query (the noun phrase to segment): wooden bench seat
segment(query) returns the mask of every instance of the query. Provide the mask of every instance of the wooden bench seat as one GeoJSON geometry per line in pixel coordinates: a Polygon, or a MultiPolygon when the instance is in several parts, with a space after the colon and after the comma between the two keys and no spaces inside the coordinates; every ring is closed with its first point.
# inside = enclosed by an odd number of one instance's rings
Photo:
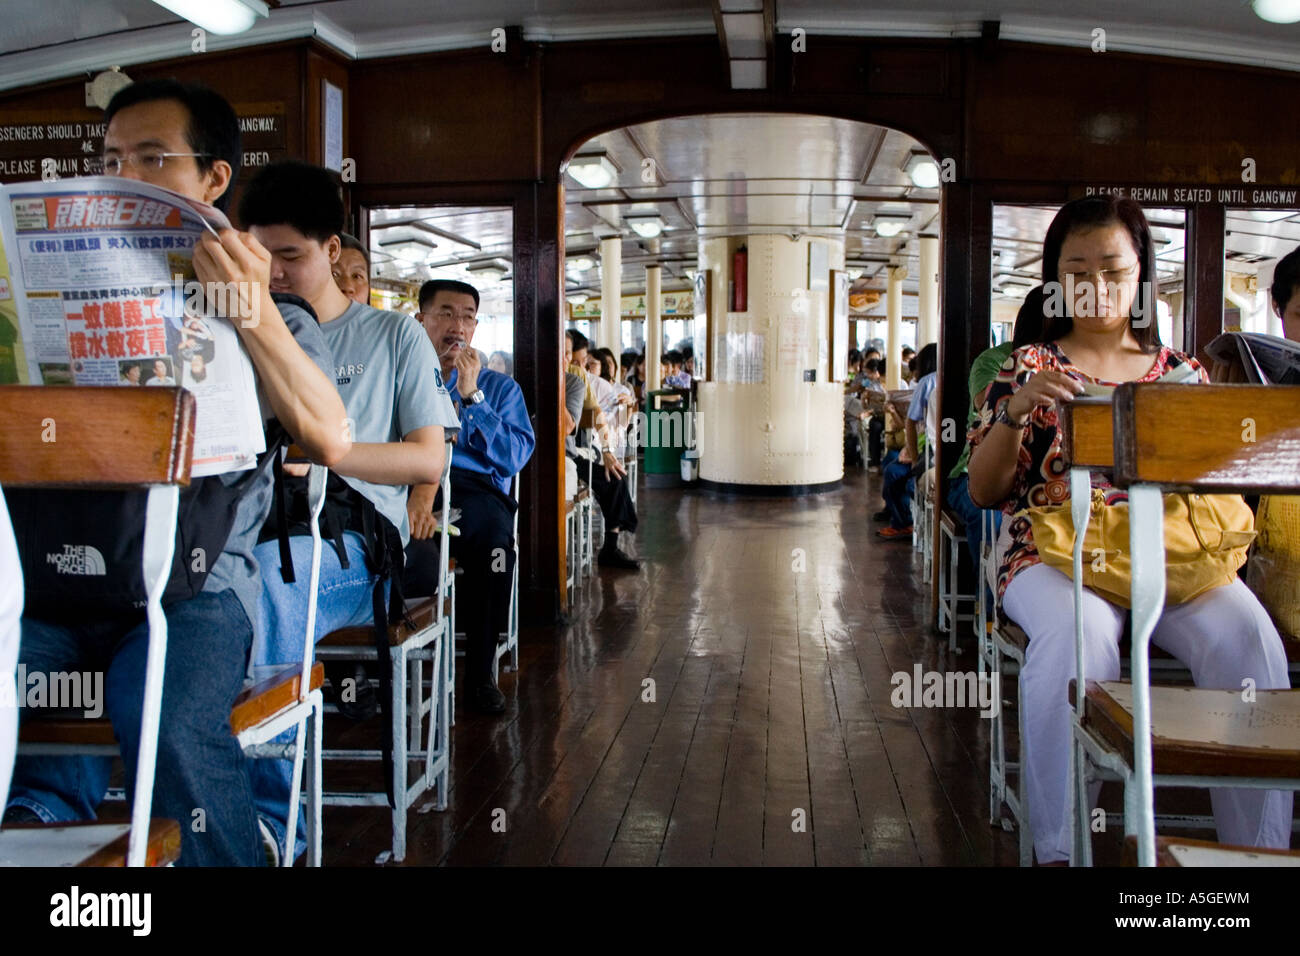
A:
{"type": "MultiPolygon", "coordinates": [[[[68,712],[51,711],[47,714],[35,713],[21,724],[19,738],[22,743],[101,745],[116,745],[117,741],[110,721],[107,717],[87,718],[68,712]]],[[[298,699],[301,670],[297,665],[290,665],[240,692],[234,704],[231,715],[231,730],[236,735],[289,706],[298,699]]],[[[312,668],[310,682],[312,691],[323,685],[323,665],[318,662],[312,668]]]]}
{"type": "MultiPolygon", "coordinates": [[[[1152,713],[1153,765],[1155,774],[1277,778],[1300,778],[1300,695],[1284,690],[1257,690],[1255,702],[1243,701],[1241,691],[1155,685],[1151,687],[1152,713]]],[[[1087,682],[1083,720],[1127,760],[1133,760],[1133,690],[1128,682],[1087,682]]]]}
{"type": "Polygon", "coordinates": [[[945,508],[940,511],[940,521],[941,527],[954,537],[965,536],[965,525],[957,520],[956,516],[949,510],[945,508]]]}
{"type": "MultiPolygon", "coordinates": [[[[410,600],[406,605],[406,614],[415,627],[409,629],[403,621],[390,622],[388,633],[390,646],[398,646],[426,629],[434,622],[436,605],[433,597],[410,600]]],[[[372,646],[374,629],[369,624],[338,629],[322,637],[317,646],[372,646]]],[[[444,616],[450,616],[450,598],[444,604],[444,616]]]]}
{"type": "MultiPolygon", "coordinates": [[[[38,824],[7,824],[0,833],[0,866],[124,867],[126,863],[130,824],[90,821],[50,825],[38,824]]],[[[181,830],[176,820],[154,818],[150,820],[144,866],[167,866],[179,860],[181,848],[181,830]]]]}
{"type": "MultiPolygon", "coordinates": [[[[1156,854],[1157,866],[1166,867],[1300,867],[1300,851],[1232,846],[1201,840],[1164,837],[1156,837],[1156,854]]],[[[1125,841],[1121,865],[1137,866],[1137,836],[1128,836],[1125,841]]]]}

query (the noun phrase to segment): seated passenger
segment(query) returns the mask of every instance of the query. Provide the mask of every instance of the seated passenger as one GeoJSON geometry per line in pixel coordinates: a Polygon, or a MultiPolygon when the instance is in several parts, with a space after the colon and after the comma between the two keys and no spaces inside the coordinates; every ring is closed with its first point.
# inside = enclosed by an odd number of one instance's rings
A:
{"type": "MultiPolygon", "coordinates": [[[[345,208],[329,171],[302,162],[286,161],[267,166],[251,181],[240,203],[240,217],[271,254],[271,288],[300,296],[313,307],[334,364],[337,388],[345,405],[353,444],[350,452],[334,465],[329,517],[322,519],[323,527],[337,529],[333,547],[322,548],[314,640],[342,627],[373,624],[377,577],[367,554],[385,547],[382,539],[368,542],[364,533],[367,501],[382,527],[385,519],[403,547],[408,539],[407,486],[440,481],[445,459],[445,432],[457,429],[457,417],[441,381],[436,355],[419,328],[402,314],[382,311],[347,298],[333,279],[332,268],[338,257],[345,208]]],[[[262,570],[261,628],[252,655],[254,668],[301,662],[309,596],[308,580],[312,543],[303,515],[290,517],[289,539],[294,581],[286,581],[275,530],[265,531],[255,553],[262,570]]],[[[291,771],[289,760],[258,760],[254,769],[254,790],[261,818],[275,836],[275,845],[283,847],[291,771]]]]}
{"type": "Polygon", "coordinates": [[[490,370],[507,376],[508,377],[513,377],[513,359],[510,353],[500,350],[493,352],[485,366],[490,370]]]}
{"type": "MultiPolygon", "coordinates": [[[[198,596],[166,606],[168,641],[159,734],[153,815],[181,821],[181,865],[260,865],[265,861],[244,754],[230,731],[230,710],[243,685],[258,612],[261,585],[253,546],[271,505],[271,455],[262,455],[255,470],[197,480],[181,496],[181,509],[202,480],[243,484],[234,525],[198,596]],[[203,808],[205,827],[190,826],[196,808],[203,808]]],[[[303,309],[276,305],[271,298],[271,255],[255,236],[230,230],[197,241],[193,262],[199,282],[243,283],[260,292],[258,321],[232,323],[248,350],[266,406],[262,409],[268,431],[281,425],[312,458],[334,466],[349,450],[342,402],[332,382],[329,354],[317,325],[303,309]]],[[[222,205],[240,167],[239,126],[232,107],[214,91],[169,80],[138,81],[117,93],[106,110],[105,156],[120,163],[121,175],[169,188],[197,200],[222,205]]],[[[105,668],[105,708],[121,746],[130,796],[139,742],[148,627],[143,611],[107,619],[24,617],[20,659],[29,672],[69,671],[85,667],[105,668]]],[[[34,756],[17,759],[6,820],[53,822],[92,818],[109,785],[110,758],[34,756]]]]}
{"type": "Polygon", "coordinates": [[[618,537],[620,531],[634,532],[639,521],[627,486],[626,471],[617,452],[613,432],[600,411],[589,378],[583,373],[589,342],[579,331],[569,329],[566,333],[565,358],[568,370],[587,382],[583,409],[595,413],[597,446],[600,459],[591,469],[591,491],[601,509],[605,527],[605,541],[598,555],[599,565],[634,570],[641,565],[621,550],[618,537]]]}
{"type": "MultiPolygon", "coordinates": [[[[478,323],[479,292],[471,285],[453,280],[429,280],[419,291],[419,317],[439,359],[441,371],[460,416],[461,428],[452,457],[452,506],[461,512],[456,525],[459,535],[450,538],[450,552],[464,571],[456,583],[456,617],[467,638],[464,681],[469,706],[483,713],[498,714],[505,710],[505,699],[493,681],[497,637],[504,631],[511,598],[514,562],[513,519],[517,504],[511,496],[511,481],[530,459],[536,440],[520,386],[506,375],[481,367],[478,352],[471,345],[478,323]]],[[[410,597],[436,593],[440,555],[434,511],[440,508],[436,484],[418,484],[412,489],[408,505],[412,527],[405,581],[410,597]]]]}
{"type": "Polygon", "coordinates": [[[885,413],[886,390],[883,385],[881,363],[873,349],[873,357],[864,360],[859,378],[862,386],[861,397],[865,410],[870,413],[864,422],[866,428],[860,427],[861,440],[867,452],[868,471],[875,473],[881,470],[884,451],[885,413]]]}
{"type": "MultiPolygon", "coordinates": [[[[1153,381],[1172,368],[1196,361],[1161,344],[1155,320],[1155,251],[1147,221],[1135,201],[1107,196],[1075,200],[1062,207],[1047,231],[1042,262],[1048,298],[1073,284],[1074,300],[1065,299],[1061,315],[1053,315],[1050,300],[1040,343],[1017,348],[999,374],[968,437],[974,447],[969,463],[970,495],[977,507],[1002,507],[1007,516],[1000,536],[1008,543],[997,580],[1002,612],[1026,631],[1030,641],[1020,680],[1026,741],[1026,782],[1036,857],[1041,864],[1068,861],[1072,845],[1068,787],[1071,737],[1067,684],[1075,673],[1072,580],[1039,560],[1026,508],[1068,503],[1069,487],[1062,458],[1058,406],[1084,392],[1084,383],[1111,385],[1129,381],[1153,381]]],[[[1287,663],[1278,633],[1254,596],[1239,579],[1178,605],[1167,605],[1151,640],[1189,666],[1198,687],[1240,688],[1248,677],[1259,689],[1288,688],[1287,663]]],[[[1220,840],[1243,846],[1288,847],[1291,830],[1291,792],[1221,787],[1210,792],[1220,840]]],[[[1120,675],[1119,643],[1126,611],[1085,588],[1082,609],[1086,677],[1093,681],[1116,680],[1120,675]]]]}
{"type": "Polygon", "coordinates": [[[367,250],[356,238],[349,234],[340,232],[339,237],[341,246],[338,257],[332,265],[332,277],[347,298],[364,305],[370,305],[369,258],[367,250]]]}
{"type": "MultiPolygon", "coordinates": [[[[968,429],[975,425],[987,394],[1003,365],[1016,347],[1039,341],[1042,332],[1044,303],[1043,288],[1041,284],[1030,291],[1022,303],[1015,323],[1012,340],[984,351],[973,361],[968,381],[971,406],[968,417],[968,429]]],[[[969,496],[967,468],[972,446],[967,440],[962,454],[949,475],[948,505],[964,523],[967,546],[974,567],[978,568],[980,563],[983,529],[981,517],[983,510],[974,504],[969,496]]],[[[994,526],[1000,529],[1000,512],[994,526]]]]}
{"type": "Polygon", "coordinates": [[[937,346],[933,343],[925,346],[915,358],[919,380],[913,392],[904,426],[906,444],[896,460],[884,468],[884,497],[890,525],[877,532],[878,536],[890,540],[900,540],[912,535],[912,500],[916,479],[922,477],[925,469],[922,452],[925,446],[918,435],[917,423],[926,423],[931,398],[937,385],[937,346]]]}
{"type": "Polygon", "coordinates": [[[684,357],[680,351],[670,350],[664,354],[662,361],[667,365],[667,374],[663,377],[664,387],[671,388],[690,388],[692,379],[690,374],[683,370],[684,357]]]}

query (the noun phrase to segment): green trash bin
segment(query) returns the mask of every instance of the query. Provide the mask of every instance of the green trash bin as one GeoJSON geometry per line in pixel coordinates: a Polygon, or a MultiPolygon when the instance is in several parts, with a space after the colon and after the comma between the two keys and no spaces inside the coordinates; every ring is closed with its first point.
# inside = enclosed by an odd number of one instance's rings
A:
{"type": "Polygon", "coordinates": [[[647,392],[647,434],[640,437],[644,447],[644,470],[647,485],[651,487],[675,486],[681,483],[680,459],[687,446],[687,440],[690,430],[686,422],[691,412],[691,395],[688,389],[666,388],[647,392]],[[680,401],[671,401],[671,397],[677,397],[680,401]]]}

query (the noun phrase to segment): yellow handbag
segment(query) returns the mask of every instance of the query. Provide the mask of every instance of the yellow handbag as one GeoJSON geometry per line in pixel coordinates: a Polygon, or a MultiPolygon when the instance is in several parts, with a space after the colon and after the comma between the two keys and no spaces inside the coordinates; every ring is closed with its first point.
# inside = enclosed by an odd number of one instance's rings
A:
{"type": "Polygon", "coordinates": [[[1292,635],[1300,635],[1300,496],[1266,496],[1261,498],[1256,521],[1258,536],[1247,571],[1247,582],[1273,618],[1279,630],[1292,635]]]}
{"type": "MultiPolygon", "coordinates": [[[[1166,562],[1166,605],[1182,604],[1213,588],[1233,582],[1255,537],[1254,516],[1240,495],[1169,495],[1163,495],[1166,562]]],[[[1127,498],[1114,489],[1093,489],[1090,518],[1083,547],[1083,584],[1117,606],[1131,607],[1130,523],[1127,498]]],[[[1068,501],[1065,505],[1029,509],[1035,547],[1043,562],[1072,577],[1074,532],[1068,501]]]]}

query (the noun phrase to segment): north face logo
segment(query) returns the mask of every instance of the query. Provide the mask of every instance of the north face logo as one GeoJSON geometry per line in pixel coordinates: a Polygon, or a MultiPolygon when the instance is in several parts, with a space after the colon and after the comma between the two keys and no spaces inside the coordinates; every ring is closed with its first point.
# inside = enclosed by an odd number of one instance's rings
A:
{"type": "Polygon", "coordinates": [[[86,576],[104,576],[106,572],[106,565],[102,555],[94,546],[65,544],[63,553],[47,553],[47,563],[54,564],[59,574],[86,576]]]}

